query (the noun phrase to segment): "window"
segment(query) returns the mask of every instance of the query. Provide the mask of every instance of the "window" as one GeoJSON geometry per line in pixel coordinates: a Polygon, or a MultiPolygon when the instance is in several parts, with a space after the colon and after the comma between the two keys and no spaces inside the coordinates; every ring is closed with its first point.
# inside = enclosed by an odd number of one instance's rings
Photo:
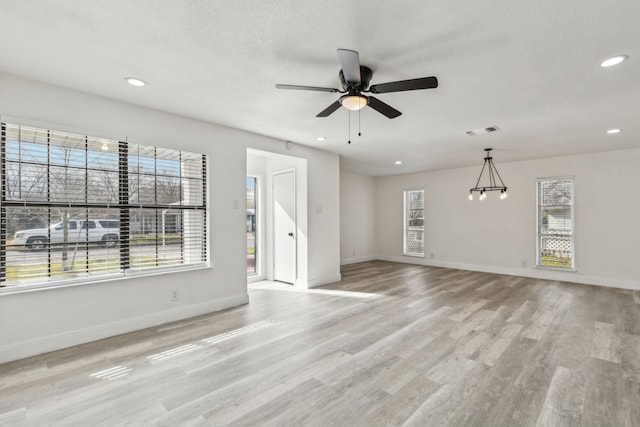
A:
{"type": "Polygon", "coordinates": [[[544,267],[571,269],[575,269],[574,244],[574,187],[572,178],[544,178],[537,181],[537,266],[544,267]]]}
{"type": "Polygon", "coordinates": [[[165,267],[173,268],[206,265],[206,159],[204,155],[175,150],[2,123],[0,158],[1,198],[0,203],[0,287],[52,284],[107,275],[124,276],[133,272],[150,272],[165,267]]]}
{"type": "Polygon", "coordinates": [[[404,192],[404,254],[414,256],[424,256],[424,190],[411,190],[404,192]]]}
{"type": "Polygon", "coordinates": [[[257,201],[258,191],[258,178],[249,176],[246,179],[246,184],[247,232],[247,276],[256,276],[259,274],[258,267],[258,234],[257,223],[258,205],[257,201]]]}

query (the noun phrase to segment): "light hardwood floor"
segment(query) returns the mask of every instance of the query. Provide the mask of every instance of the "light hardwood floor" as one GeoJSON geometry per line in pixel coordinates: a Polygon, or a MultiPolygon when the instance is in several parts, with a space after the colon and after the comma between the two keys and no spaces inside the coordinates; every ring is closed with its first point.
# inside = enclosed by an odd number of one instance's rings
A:
{"type": "Polygon", "coordinates": [[[534,426],[640,426],[640,292],[481,273],[375,261],[343,267],[343,281],[307,292],[296,291],[286,285],[263,282],[251,288],[249,305],[95,342],[0,366],[0,426],[225,426],[534,426]]]}

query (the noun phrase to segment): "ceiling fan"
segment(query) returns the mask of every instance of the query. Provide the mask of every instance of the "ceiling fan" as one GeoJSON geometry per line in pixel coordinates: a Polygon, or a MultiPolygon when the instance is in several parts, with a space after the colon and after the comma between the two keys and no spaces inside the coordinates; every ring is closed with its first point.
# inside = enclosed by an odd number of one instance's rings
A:
{"type": "Polygon", "coordinates": [[[377,84],[368,87],[373,73],[370,68],[360,65],[358,52],[346,49],[338,49],[337,53],[341,68],[339,75],[343,90],[321,87],[280,84],[276,84],[276,88],[280,89],[303,90],[338,93],[345,94],[315,117],[327,117],[342,106],[352,111],[358,111],[367,105],[390,119],[399,117],[402,113],[389,105],[372,96],[362,95],[368,93],[378,94],[414,90],[438,88],[438,81],[436,77],[428,77],[377,84]]]}

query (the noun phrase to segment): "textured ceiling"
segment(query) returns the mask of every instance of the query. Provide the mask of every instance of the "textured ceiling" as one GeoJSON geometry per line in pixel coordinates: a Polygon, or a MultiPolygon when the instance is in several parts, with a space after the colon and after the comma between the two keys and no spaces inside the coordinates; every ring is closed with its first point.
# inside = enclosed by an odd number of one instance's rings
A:
{"type": "Polygon", "coordinates": [[[243,1],[166,0],[106,1],[70,0],[45,1],[2,0],[0,21],[0,70],[8,73],[311,146],[341,154],[341,169],[371,175],[383,175],[481,164],[484,147],[494,147],[495,163],[570,154],[640,147],[640,2],[636,0],[573,0],[395,1],[281,0],[243,1]],[[275,83],[339,87],[336,48],[359,50],[361,63],[374,70],[372,84],[435,75],[441,82],[438,89],[377,95],[380,99],[404,113],[393,121],[366,107],[359,116],[362,136],[358,137],[358,113],[351,113],[351,145],[348,144],[348,110],[340,109],[326,119],[314,116],[338,98],[333,93],[276,90],[275,83]],[[600,61],[618,54],[629,54],[629,60],[616,67],[600,68],[600,61]],[[465,131],[498,125],[500,132],[471,137],[465,131]],[[133,75],[149,82],[145,88],[130,87],[122,79],[133,75]],[[624,130],[618,135],[606,135],[605,130],[616,127],[624,130]]]}

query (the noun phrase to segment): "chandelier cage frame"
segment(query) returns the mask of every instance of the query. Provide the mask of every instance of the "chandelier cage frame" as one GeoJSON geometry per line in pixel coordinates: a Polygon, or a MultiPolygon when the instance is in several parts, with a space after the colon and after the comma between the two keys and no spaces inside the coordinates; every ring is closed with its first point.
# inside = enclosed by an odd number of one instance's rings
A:
{"type": "Polygon", "coordinates": [[[500,191],[500,198],[504,200],[507,196],[507,187],[504,183],[497,169],[493,163],[493,159],[491,155],[492,148],[485,148],[486,156],[479,176],[474,188],[470,189],[469,199],[473,201],[473,193],[477,191],[480,195],[480,200],[486,199],[486,193],[490,191],[500,191]],[[489,185],[479,185],[486,170],[487,172],[489,185]]]}

